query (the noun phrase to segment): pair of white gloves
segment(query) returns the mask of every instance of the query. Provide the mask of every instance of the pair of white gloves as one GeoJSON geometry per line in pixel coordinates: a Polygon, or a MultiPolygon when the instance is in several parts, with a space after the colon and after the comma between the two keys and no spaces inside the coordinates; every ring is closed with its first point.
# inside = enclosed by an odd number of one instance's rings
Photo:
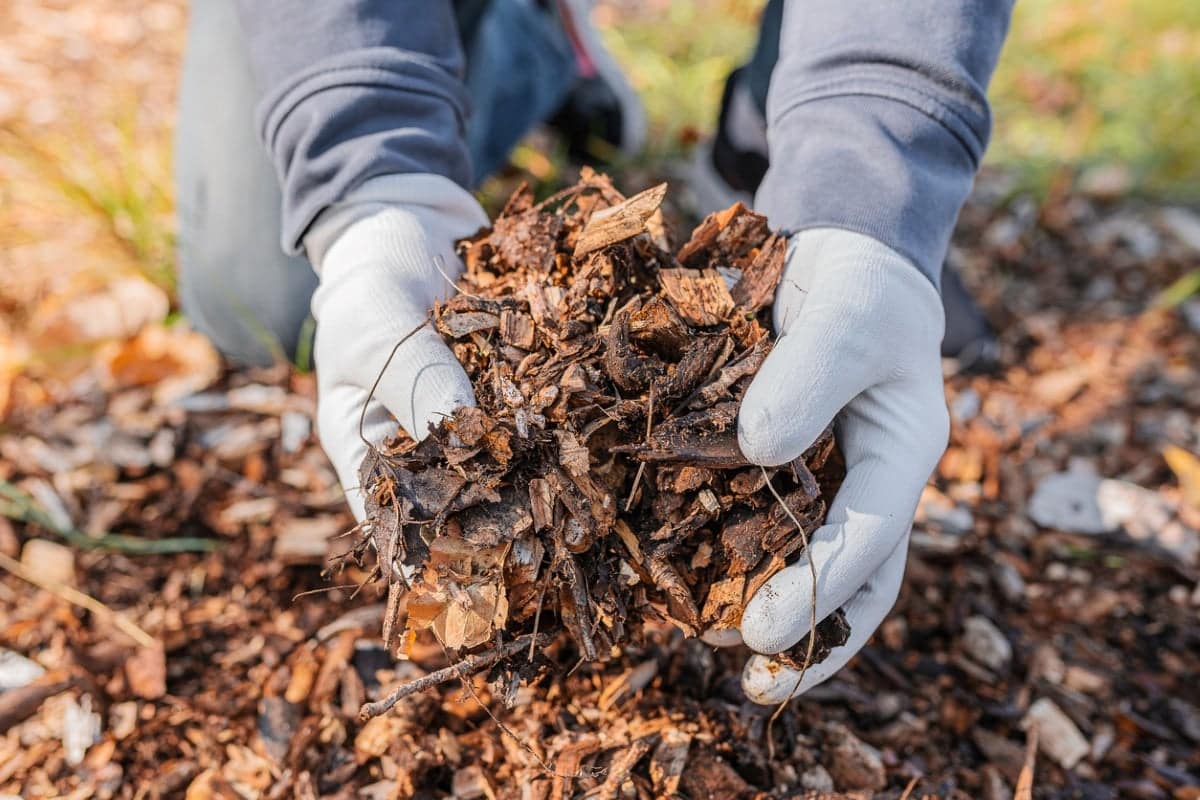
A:
{"type": "MultiPolygon", "coordinates": [[[[920,493],[945,446],[949,428],[938,352],[945,322],[936,288],[906,258],[872,238],[842,229],[808,229],[794,235],[773,312],[780,339],[747,392],[739,416],[739,441],[747,459],[766,466],[781,465],[803,453],[834,417],[849,473],[810,549],[816,568],[817,619],[843,607],[851,629],[849,641],[803,675],[770,660],[808,634],[811,622],[812,572],[806,557],[777,574],[754,596],[742,619],[741,637],[754,652],[742,675],[748,697],[770,705],[800,694],[834,674],[863,646],[895,602],[903,577],[911,525],[920,493]]],[[[304,244],[321,280],[311,306],[317,322],[315,350],[319,399],[318,430],[357,518],[364,512],[356,472],[366,452],[358,431],[363,405],[395,344],[425,319],[434,301],[448,297],[461,268],[453,243],[487,224],[486,216],[471,195],[447,179],[423,174],[376,177],[316,221],[304,244]]],[[[364,434],[377,442],[389,433],[396,419],[415,438],[459,405],[474,403],[469,380],[433,326],[425,326],[398,348],[366,411],[364,434]]]]}

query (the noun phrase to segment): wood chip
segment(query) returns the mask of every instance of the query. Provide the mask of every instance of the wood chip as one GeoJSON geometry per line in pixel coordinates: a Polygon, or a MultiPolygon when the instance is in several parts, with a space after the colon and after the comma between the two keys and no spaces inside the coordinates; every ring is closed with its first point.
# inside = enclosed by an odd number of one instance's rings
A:
{"type": "Polygon", "coordinates": [[[645,232],[647,222],[658,209],[666,194],[667,184],[663,183],[644,191],[614,206],[595,212],[590,218],[580,234],[574,250],[574,258],[581,258],[599,249],[610,246],[645,232]]]}

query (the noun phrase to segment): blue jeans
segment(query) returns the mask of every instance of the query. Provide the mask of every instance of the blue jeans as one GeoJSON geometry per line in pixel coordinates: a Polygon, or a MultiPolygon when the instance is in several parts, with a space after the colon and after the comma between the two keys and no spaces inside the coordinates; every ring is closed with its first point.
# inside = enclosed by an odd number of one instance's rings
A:
{"type": "MultiPolygon", "coordinates": [[[[180,299],[186,315],[230,360],[260,366],[308,350],[303,340],[312,335],[308,306],[318,280],[305,258],[285,255],[279,243],[281,197],[275,173],[258,138],[254,118],[257,92],[234,0],[199,0],[193,3],[181,83],[175,157],[180,299]]],[[[472,104],[466,135],[476,176],[485,177],[503,166],[511,148],[536,124],[548,118],[562,104],[576,77],[574,53],[554,13],[533,0],[459,0],[457,4],[467,60],[466,84],[472,104]]]]}

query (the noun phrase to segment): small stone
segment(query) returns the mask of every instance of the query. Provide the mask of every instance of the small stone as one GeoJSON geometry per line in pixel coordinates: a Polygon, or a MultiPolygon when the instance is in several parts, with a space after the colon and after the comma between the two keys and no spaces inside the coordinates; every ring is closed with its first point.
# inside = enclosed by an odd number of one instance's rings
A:
{"type": "Polygon", "coordinates": [[[1125,481],[1106,480],[1101,482],[1097,494],[1097,505],[1106,524],[1114,528],[1122,528],[1127,535],[1140,542],[1162,548],[1189,565],[1200,561],[1200,535],[1177,519],[1175,507],[1158,493],[1125,481]]]}
{"type": "Polygon", "coordinates": [[[990,619],[981,615],[976,615],[965,620],[964,627],[963,645],[969,656],[978,663],[995,672],[1005,671],[1012,659],[1012,647],[1006,637],[990,619]]]}
{"type": "Polygon", "coordinates": [[[829,758],[828,770],[836,787],[840,790],[882,790],[886,784],[886,775],[882,759],[879,751],[862,741],[843,725],[834,722],[827,727],[831,744],[828,750],[829,758]]]}
{"type": "Polygon", "coordinates": [[[1043,573],[1045,580],[1057,583],[1066,582],[1070,576],[1071,570],[1065,563],[1055,561],[1047,565],[1043,573]]]}
{"type": "Polygon", "coordinates": [[[20,688],[29,684],[45,673],[45,669],[40,665],[16,652],[0,647],[0,692],[20,688]]]}
{"type": "Polygon", "coordinates": [[[1200,253],[1200,216],[1189,210],[1181,207],[1169,207],[1162,210],[1159,214],[1159,220],[1168,231],[1179,241],[1195,252],[1200,253]]]}
{"type": "Polygon", "coordinates": [[[140,648],[126,660],[124,667],[126,677],[131,691],[135,696],[145,699],[158,699],[166,693],[166,665],[164,648],[160,645],[140,648]]]}
{"type": "Polygon", "coordinates": [[[1006,561],[998,561],[993,564],[992,574],[998,588],[1008,602],[1015,603],[1022,601],[1025,597],[1027,586],[1025,580],[1014,566],[1006,561]]]}
{"type": "Polygon", "coordinates": [[[1096,166],[1088,169],[1081,174],[1078,181],[1078,188],[1084,194],[1095,199],[1106,200],[1116,199],[1126,194],[1131,188],[1133,181],[1132,175],[1128,167],[1118,163],[1111,163],[1096,166]]]}
{"type": "Polygon", "coordinates": [[[65,708],[61,731],[61,735],[65,757],[68,764],[75,766],[81,763],[87,750],[101,738],[101,717],[92,711],[92,703],[90,695],[85,695],[77,702],[72,699],[65,708]]]}
{"type": "Polygon", "coordinates": [[[1075,462],[1068,471],[1048,475],[1039,482],[1029,502],[1027,511],[1031,519],[1041,527],[1082,534],[1099,534],[1112,531],[1115,526],[1105,520],[1101,512],[1097,497],[1102,479],[1089,467],[1075,462]]]}
{"type": "Polygon", "coordinates": [[[1029,679],[1043,679],[1053,684],[1061,684],[1065,679],[1066,666],[1062,659],[1052,645],[1044,644],[1036,648],[1030,660],[1029,669],[1029,679]]]}
{"type": "Polygon", "coordinates": [[[1074,665],[1068,665],[1065,670],[1063,681],[1063,685],[1073,690],[1091,694],[1098,694],[1108,687],[1108,681],[1100,674],[1086,668],[1074,665]]]}
{"type": "Polygon", "coordinates": [[[1092,740],[1090,755],[1091,760],[1097,762],[1101,761],[1111,748],[1116,739],[1116,732],[1114,727],[1107,723],[1099,723],[1092,740]]]}
{"type": "Polygon", "coordinates": [[[124,739],[131,735],[136,729],[138,718],[138,702],[132,700],[114,704],[109,708],[109,729],[115,739],[119,741],[124,739]]]}
{"type": "Polygon", "coordinates": [[[307,414],[297,411],[285,411],[281,416],[281,445],[284,453],[294,453],[299,451],[311,433],[311,420],[307,414]]]}
{"type": "Polygon", "coordinates": [[[75,586],[75,554],[69,547],[44,539],[31,539],[23,546],[20,560],[23,565],[40,578],[55,583],[70,586],[75,586]]]}
{"type": "Polygon", "coordinates": [[[1050,408],[1056,408],[1072,400],[1088,382],[1091,377],[1090,370],[1077,368],[1072,369],[1068,368],[1042,374],[1032,382],[1030,390],[1034,398],[1050,408]]]}
{"type": "Polygon", "coordinates": [[[804,789],[810,791],[830,793],[834,791],[834,784],[833,779],[829,772],[822,766],[818,764],[807,770],[800,777],[800,786],[804,789]]]}
{"type": "Polygon", "coordinates": [[[1037,727],[1039,749],[1065,769],[1071,769],[1089,754],[1091,748],[1087,740],[1072,720],[1049,698],[1041,698],[1032,704],[1022,721],[1022,728],[1028,730],[1037,727]]]}
{"type": "Polygon", "coordinates": [[[978,415],[982,404],[982,399],[978,392],[970,387],[962,391],[950,402],[949,407],[952,418],[959,423],[966,423],[978,415]]]}
{"type": "Polygon", "coordinates": [[[1097,224],[1090,227],[1086,235],[1090,243],[1097,246],[1106,247],[1118,243],[1125,244],[1139,259],[1152,259],[1161,251],[1161,240],[1155,229],[1134,215],[1120,214],[1108,218],[1097,224]]]}
{"type": "Polygon", "coordinates": [[[176,431],[164,427],[153,436],[147,446],[147,450],[150,461],[156,466],[166,469],[174,462],[176,451],[176,431]]]}
{"type": "Polygon", "coordinates": [[[968,508],[958,505],[948,497],[932,486],[926,486],[922,493],[915,518],[917,522],[934,528],[941,532],[953,535],[961,535],[970,532],[974,526],[974,517],[968,508]]]}
{"type": "Polygon", "coordinates": [[[998,250],[1010,247],[1018,242],[1024,230],[1024,226],[1017,220],[1010,216],[1004,216],[991,223],[984,232],[983,239],[989,249],[998,250]]]}

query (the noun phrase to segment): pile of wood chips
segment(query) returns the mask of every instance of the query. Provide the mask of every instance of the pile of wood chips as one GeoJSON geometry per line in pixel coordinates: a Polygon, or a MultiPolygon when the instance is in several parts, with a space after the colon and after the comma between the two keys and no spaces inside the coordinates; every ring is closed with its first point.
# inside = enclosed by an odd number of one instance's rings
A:
{"type": "MultiPolygon", "coordinates": [[[[820,525],[845,470],[829,430],[797,460],[773,470],[750,465],[737,447],[737,414],[741,398],[772,346],[769,308],[785,262],[786,240],[769,231],[766,218],[738,204],[704,220],[680,249],[671,248],[660,213],[665,183],[626,200],[604,176],[586,170],[580,183],[535,206],[530,192],[518,189],[491,228],[460,245],[466,270],[457,292],[432,318],[472,380],[478,405],[458,409],[419,444],[403,434],[367,456],[360,473],[369,513],[355,557],[374,549],[389,587],[383,639],[392,647],[402,623],[408,643],[418,631],[431,630],[441,644],[482,667],[498,660],[511,693],[537,669],[527,655],[565,630],[580,658],[592,661],[613,657],[617,646],[640,639],[645,621],[668,621],[689,636],[737,627],[746,603],[768,579],[803,550],[806,535],[820,525]]],[[[838,615],[818,629],[816,659],[844,641],[849,629],[838,615]]],[[[791,651],[797,662],[809,651],[807,639],[791,651]]]]}

